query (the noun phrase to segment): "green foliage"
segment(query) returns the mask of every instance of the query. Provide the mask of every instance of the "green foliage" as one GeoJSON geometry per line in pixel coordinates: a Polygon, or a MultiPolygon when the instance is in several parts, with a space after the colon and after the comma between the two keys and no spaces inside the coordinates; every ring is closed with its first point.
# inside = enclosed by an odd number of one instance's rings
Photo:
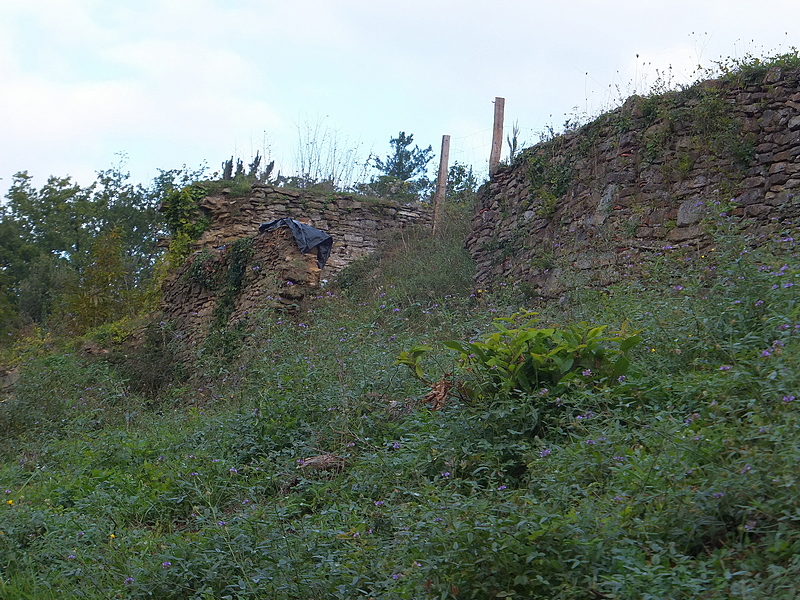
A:
{"type": "Polygon", "coordinates": [[[379,248],[375,253],[354,262],[337,275],[337,284],[350,296],[363,299],[373,298],[377,295],[390,293],[406,302],[427,302],[444,297],[469,294],[476,265],[464,245],[464,240],[469,229],[472,207],[453,203],[444,203],[440,223],[435,234],[426,228],[409,228],[398,233],[379,248]]]}
{"type": "Polygon", "coordinates": [[[532,194],[539,200],[538,215],[544,218],[550,218],[555,212],[559,198],[565,194],[572,180],[573,174],[572,160],[568,157],[558,154],[558,140],[554,139],[544,144],[536,151],[527,153],[528,177],[532,194]]]}
{"type": "MultiPolygon", "coordinates": [[[[53,353],[43,338],[26,353],[15,401],[0,402],[4,459],[0,463],[0,565],[4,598],[57,597],[190,598],[556,598],[792,598],[800,572],[796,472],[800,368],[797,249],[788,230],[762,253],[720,228],[713,250],[688,262],[681,250],[648,260],[648,279],[567,305],[544,305],[540,322],[525,314],[492,323],[494,315],[514,314],[507,289],[426,303],[424,310],[391,287],[355,302],[328,289],[296,323],[274,313],[256,316],[236,362],[186,364],[194,378],[136,396],[134,373],[122,376],[117,363],[53,353]],[[428,389],[390,362],[403,348],[429,379],[462,378],[479,397],[467,403],[453,393],[436,412],[416,402],[428,389]],[[642,333],[617,335],[579,323],[586,319],[606,323],[628,320],[642,333]],[[522,383],[513,356],[538,344],[542,347],[522,383]],[[457,343],[461,365],[430,350],[448,339],[479,340],[457,343]],[[311,457],[332,454],[345,460],[340,470],[313,470],[311,457]],[[626,353],[635,367],[615,378],[614,364],[626,353]],[[550,382],[562,380],[571,351],[578,354],[560,391],[550,382]],[[566,326],[542,326],[556,317],[566,326]],[[507,371],[495,376],[494,362],[507,371]]],[[[149,332],[164,351],[174,337],[168,325],[153,323],[149,332]]],[[[167,353],[155,354],[141,373],[178,362],[167,353]]]]}
{"type": "Polygon", "coordinates": [[[124,255],[125,288],[144,287],[152,275],[155,258],[155,242],[164,229],[155,207],[160,189],[157,181],[151,190],[129,182],[129,174],[122,172],[120,166],[99,173],[95,182],[84,189],[67,178],[50,177],[40,189],[34,188],[31,176],[26,172],[17,173],[6,196],[7,201],[0,209],[0,279],[6,303],[18,312],[23,321],[46,322],[52,311],[64,305],[64,293],[76,285],[87,269],[91,271],[97,257],[91,254],[97,238],[116,231],[118,251],[124,255]]]}
{"type": "Polygon", "coordinates": [[[733,81],[743,85],[750,83],[760,82],[770,69],[796,69],[800,67],[800,55],[797,48],[791,47],[789,51],[769,56],[759,57],[749,53],[740,58],[729,57],[715,62],[713,67],[705,72],[705,76],[720,76],[726,80],[733,81]]]}
{"type": "Polygon", "coordinates": [[[129,270],[125,260],[122,237],[119,230],[115,228],[101,234],[92,242],[87,259],[87,265],[82,269],[73,285],[67,290],[62,300],[62,325],[77,333],[123,317],[134,315],[141,306],[141,296],[129,287],[129,270]]]}
{"type": "Polygon", "coordinates": [[[363,184],[356,187],[363,193],[391,198],[403,202],[415,201],[426,195],[430,190],[432,185],[427,176],[427,166],[433,156],[432,146],[421,150],[416,144],[413,149],[409,148],[413,142],[413,135],[400,132],[397,138],[391,138],[390,142],[394,152],[383,160],[374,155],[370,157],[371,164],[382,174],[377,177],[373,177],[369,184],[363,184]]]}
{"type": "Polygon", "coordinates": [[[170,270],[178,268],[189,255],[191,251],[192,243],[201,236],[210,224],[208,217],[201,212],[199,206],[200,201],[208,195],[208,190],[200,184],[193,183],[180,188],[168,187],[172,184],[167,183],[162,195],[161,211],[164,215],[171,236],[168,249],[156,266],[155,284],[152,289],[151,296],[157,296],[161,284],[168,275],[170,270]]]}
{"type": "MultiPolygon", "coordinates": [[[[443,341],[442,346],[458,353],[458,390],[473,401],[487,402],[509,397],[530,397],[537,392],[560,394],[575,386],[614,384],[624,380],[630,364],[629,351],[643,339],[637,334],[621,331],[611,335],[604,334],[606,326],[594,327],[582,322],[563,327],[540,328],[537,312],[519,311],[510,316],[496,318],[492,324],[498,331],[479,341],[443,341]]],[[[434,348],[427,346],[415,346],[409,350],[401,352],[396,362],[408,366],[416,378],[425,381],[422,358],[434,348]]]]}
{"type": "Polygon", "coordinates": [[[448,341],[443,343],[445,347],[460,354],[459,366],[472,380],[463,387],[471,398],[477,399],[509,394],[529,394],[545,387],[551,388],[559,394],[576,381],[608,384],[626,374],[630,362],[628,351],[642,340],[639,335],[622,332],[605,336],[605,326],[594,327],[586,323],[578,323],[564,327],[538,328],[537,312],[520,311],[510,316],[495,319],[494,326],[499,330],[481,341],[471,342],[448,341]]]}
{"type": "MultiPolygon", "coordinates": [[[[800,274],[796,229],[787,224],[773,239],[749,240],[723,213],[705,223],[715,242],[708,249],[666,248],[641,258],[642,278],[605,291],[575,290],[570,302],[542,304],[538,316],[519,311],[512,281],[496,283],[497,291],[472,290],[468,257],[462,247],[470,210],[459,203],[447,203],[442,232],[406,231],[376,256],[354,265],[296,316],[253,314],[247,329],[220,331],[225,361],[184,343],[168,322],[151,322],[141,333],[131,322],[102,325],[91,334],[99,341],[123,343],[107,356],[84,356],[80,345],[59,349],[51,333],[33,326],[2,353],[3,367],[19,367],[19,380],[0,391],[0,598],[290,599],[513,598],[572,600],[579,598],[795,598],[800,568],[800,534],[797,433],[800,428],[800,274]],[[435,410],[424,402],[433,381],[440,391],[452,385],[435,410]],[[586,323],[631,323],[618,335],[586,323]],[[334,468],[320,469],[320,456],[334,459],[334,468]]],[[[188,275],[199,284],[239,290],[248,263],[248,242],[242,242],[225,268],[209,274],[212,256],[200,253],[188,275]]],[[[706,131],[725,131],[715,119],[711,102],[706,131]]]]}
{"type": "Polygon", "coordinates": [[[424,178],[413,181],[403,180],[393,176],[385,175],[375,177],[367,184],[356,184],[357,191],[366,195],[390,199],[402,203],[410,203],[418,201],[430,191],[431,187],[431,182],[424,178]]]}
{"type": "Polygon", "coordinates": [[[253,254],[253,237],[245,237],[237,240],[233,243],[227,256],[227,268],[225,275],[223,292],[214,308],[214,327],[219,329],[225,327],[234,307],[236,299],[241,292],[247,272],[247,266],[253,254]]]}
{"type": "Polygon", "coordinates": [[[189,266],[185,274],[186,278],[193,283],[210,290],[216,290],[221,286],[224,272],[217,257],[209,249],[203,249],[191,257],[189,266]]]}
{"type": "MultiPolygon", "coordinates": [[[[663,161],[665,153],[676,152],[675,145],[678,131],[687,133],[692,136],[694,148],[703,150],[718,157],[732,160],[734,167],[744,170],[751,165],[755,152],[751,135],[746,134],[742,121],[734,115],[732,106],[726,102],[718,90],[695,86],[679,91],[671,91],[638,99],[638,105],[647,128],[642,140],[645,159],[649,162],[663,161]]],[[[693,159],[685,152],[679,155],[674,166],[679,178],[685,177],[693,166],[693,159]]]]}
{"type": "Polygon", "coordinates": [[[202,185],[192,184],[179,189],[172,189],[165,192],[161,207],[168,229],[173,236],[184,234],[191,240],[197,239],[208,227],[210,221],[200,212],[199,203],[209,193],[202,185]]]}
{"type": "Polygon", "coordinates": [[[32,259],[25,267],[27,272],[25,277],[16,284],[16,300],[19,306],[19,312],[25,321],[32,321],[36,323],[45,323],[48,317],[60,304],[65,290],[73,288],[78,275],[72,263],[65,258],[50,254],[41,254],[32,259]]]}
{"type": "Polygon", "coordinates": [[[394,152],[383,160],[375,156],[372,160],[375,167],[385,175],[404,181],[412,180],[417,177],[425,177],[428,164],[433,156],[432,146],[422,150],[416,144],[413,149],[409,148],[413,142],[413,134],[406,135],[402,130],[396,138],[391,138],[390,142],[394,152]]]}
{"type": "Polygon", "coordinates": [[[102,426],[106,421],[117,422],[126,402],[125,384],[108,364],[87,362],[71,353],[58,354],[47,353],[29,358],[19,380],[15,383],[13,396],[0,403],[0,431],[5,443],[0,453],[5,454],[18,450],[22,445],[20,440],[34,439],[38,436],[56,437],[74,428],[82,429],[102,426]]]}
{"type": "Polygon", "coordinates": [[[474,205],[477,200],[477,195],[479,184],[471,166],[465,165],[457,161],[449,168],[446,186],[446,199],[453,202],[470,205],[474,205]]]}
{"type": "Polygon", "coordinates": [[[123,344],[112,353],[110,360],[117,368],[123,378],[129,382],[133,392],[153,397],[178,384],[185,379],[187,367],[185,363],[187,356],[186,343],[175,330],[173,324],[167,321],[151,321],[142,326],[141,339],[131,339],[127,336],[116,341],[123,344]]]}
{"type": "Polygon", "coordinates": [[[435,349],[431,346],[423,345],[417,345],[407,350],[403,350],[398,356],[396,360],[396,364],[401,364],[407,366],[411,371],[414,377],[425,383],[431,384],[426,380],[422,363],[422,358],[428,353],[435,349]]]}
{"type": "Polygon", "coordinates": [[[219,194],[224,193],[234,198],[240,198],[249,196],[252,191],[252,186],[256,181],[255,179],[242,174],[234,176],[231,180],[213,180],[198,182],[195,185],[207,191],[206,195],[219,194]]]}

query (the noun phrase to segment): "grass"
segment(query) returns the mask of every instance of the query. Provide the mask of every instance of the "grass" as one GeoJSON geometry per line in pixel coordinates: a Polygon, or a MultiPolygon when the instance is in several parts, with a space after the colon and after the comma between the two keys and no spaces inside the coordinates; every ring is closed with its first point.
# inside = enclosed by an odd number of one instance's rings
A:
{"type": "Polygon", "coordinates": [[[17,346],[22,375],[14,396],[0,404],[0,496],[0,598],[75,598],[250,599],[263,598],[795,598],[800,569],[800,483],[797,478],[800,387],[799,254],[789,231],[761,249],[750,248],[738,233],[719,227],[715,247],[701,258],[680,247],[650,258],[650,278],[600,292],[586,292],[567,305],[533,307],[556,329],[581,321],[642,331],[625,378],[609,381],[579,378],[557,394],[544,388],[471,400],[454,392],[436,412],[420,401],[429,390],[394,361],[401,351],[423,344],[433,348],[424,358],[428,376],[458,382],[457,355],[440,345],[443,340],[485,340],[492,318],[514,313],[524,299],[510,284],[493,293],[472,292],[455,217],[450,232],[434,242],[420,233],[408,234],[380,255],[355,266],[296,318],[266,312],[254,318],[235,357],[206,349],[182,375],[176,370],[159,386],[135,386],[132,370],[117,361],[65,349],[17,346]],[[329,470],[313,468],[321,454],[338,457],[329,470]]]}

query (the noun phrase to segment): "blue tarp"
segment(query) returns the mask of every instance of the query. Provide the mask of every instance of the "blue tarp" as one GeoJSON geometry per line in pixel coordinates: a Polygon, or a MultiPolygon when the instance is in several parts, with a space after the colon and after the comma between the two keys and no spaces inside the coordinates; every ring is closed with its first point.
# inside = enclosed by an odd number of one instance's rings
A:
{"type": "Polygon", "coordinates": [[[290,218],[282,218],[266,223],[261,224],[259,228],[259,232],[267,232],[272,231],[281,227],[289,227],[301,252],[305,254],[316,248],[317,250],[317,263],[319,268],[322,269],[326,263],[330,255],[332,249],[333,239],[329,234],[323,231],[302,223],[290,218]]]}

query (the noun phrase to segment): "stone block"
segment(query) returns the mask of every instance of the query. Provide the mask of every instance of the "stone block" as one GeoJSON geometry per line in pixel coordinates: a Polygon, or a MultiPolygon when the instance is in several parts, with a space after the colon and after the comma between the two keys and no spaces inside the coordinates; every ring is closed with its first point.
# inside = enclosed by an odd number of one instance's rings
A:
{"type": "Polygon", "coordinates": [[[694,198],[683,202],[678,209],[677,218],[677,226],[680,227],[692,225],[700,221],[704,212],[704,203],[697,198],[694,198]]]}
{"type": "Polygon", "coordinates": [[[677,227],[673,229],[668,233],[667,238],[669,241],[680,242],[700,238],[703,234],[701,227],[698,225],[691,225],[684,227],[677,227]]]}

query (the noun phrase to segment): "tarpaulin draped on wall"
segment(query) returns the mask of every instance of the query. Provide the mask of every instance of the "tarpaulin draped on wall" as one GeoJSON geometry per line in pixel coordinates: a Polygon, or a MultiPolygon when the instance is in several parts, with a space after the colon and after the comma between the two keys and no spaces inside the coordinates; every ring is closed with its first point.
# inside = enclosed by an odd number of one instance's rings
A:
{"type": "Polygon", "coordinates": [[[269,232],[282,227],[287,227],[291,230],[295,240],[299,248],[302,253],[307,253],[316,247],[317,251],[317,263],[320,270],[324,267],[330,255],[332,249],[333,239],[328,233],[290,218],[282,218],[270,222],[261,224],[259,228],[259,232],[269,232]]]}

